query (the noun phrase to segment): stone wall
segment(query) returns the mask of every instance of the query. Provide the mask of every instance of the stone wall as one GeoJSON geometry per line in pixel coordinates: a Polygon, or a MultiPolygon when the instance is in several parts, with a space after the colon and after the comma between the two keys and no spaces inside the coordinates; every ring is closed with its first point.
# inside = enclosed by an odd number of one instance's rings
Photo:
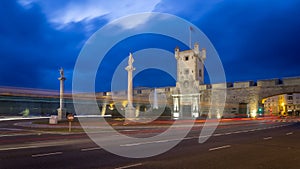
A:
{"type": "MultiPolygon", "coordinates": [[[[245,116],[245,109],[247,116],[253,112],[257,112],[258,108],[263,107],[262,100],[265,98],[282,94],[300,93],[300,80],[299,76],[294,78],[290,78],[265,80],[260,80],[256,82],[252,81],[230,83],[212,84],[207,84],[199,85],[198,90],[200,95],[199,110],[199,116],[208,116],[210,111],[212,116],[216,116],[217,115],[215,111],[220,107],[225,106],[218,103],[218,95],[216,95],[217,98],[212,98],[213,91],[224,90],[226,91],[226,102],[223,117],[245,116]]],[[[40,98],[36,96],[30,97],[22,97],[0,96],[0,115],[17,115],[24,110],[28,108],[32,114],[51,114],[56,113],[56,110],[59,106],[59,98],[40,98]]],[[[144,105],[144,107],[150,107],[149,95],[155,88],[141,88],[134,91],[134,100],[136,105],[144,105]]],[[[163,93],[166,97],[168,106],[172,109],[173,103],[173,99],[172,94],[178,92],[176,87],[163,87],[156,89],[157,93],[163,93]]],[[[99,93],[96,93],[100,108],[109,104],[114,103],[114,99],[110,96],[116,92],[103,92],[99,93]]],[[[67,111],[73,113],[74,111],[73,103],[71,98],[66,99],[66,105],[67,111]]],[[[126,91],[119,91],[118,94],[119,94],[125,97],[116,101],[119,102],[126,101],[126,91]]],[[[82,97],[89,96],[89,94],[82,94],[82,97]]]]}
{"type": "Polygon", "coordinates": [[[282,80],[284,85],[300,85],[300,77],[293,77],[291,78],[283,78],[283,80],[282,80]]]}

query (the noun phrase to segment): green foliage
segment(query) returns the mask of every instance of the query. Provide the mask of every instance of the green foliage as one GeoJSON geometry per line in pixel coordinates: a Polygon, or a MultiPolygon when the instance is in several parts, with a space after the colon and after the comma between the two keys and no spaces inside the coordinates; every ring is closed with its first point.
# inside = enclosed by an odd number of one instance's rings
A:
{"type": "Polygon", "coordinates": [[[22,114],[23,117],[28,117],[30,113],[30,111],[27,107],[25,110],[18,114],[22,114]]]}

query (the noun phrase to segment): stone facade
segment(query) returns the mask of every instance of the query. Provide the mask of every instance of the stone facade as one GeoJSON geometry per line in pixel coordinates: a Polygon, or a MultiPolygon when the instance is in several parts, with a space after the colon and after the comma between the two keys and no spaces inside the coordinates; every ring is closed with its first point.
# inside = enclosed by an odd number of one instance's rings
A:
{"type": "Polygon", "coordinates": [[[206,49],[199,50],[199,45],[195,44],[193,49],[184,51],[180,51],[178,47],[175,50],[175,57],[177,61],[177,79],[176,86],[173,90],[173,116],[176,118],[182,118],[199,117],[199,103],[200,99],[199,86],[204,83],[204,61],[206,58],[206,49]]]}
{"type": "MultiPolygon", "coordinates": [[[[293,77],[289,83],[285,83],[284,79],[280,80],[282,83],[258,86],[258,82],[251,81],[245,82],[239,82],[222,84],[226,87],[226,102],[224,111],[220,116],[227,117],[248,117],[256,115],[259,115],[259,109],[262,108],[265,115],[271,115],[268,111],[268,106],[269,102],[265,100],[275,97],[276,103],[269,105],[273,107],[273,111],[278,108],[278,97],[284,96],[286,111],[293,110],[295,112],[300,111],[300,84],[295,83],[300,79],[300,77],[293,77]],[[292,102],[288,101],[288,96],[293,96],[292,102]]],[[[59,107],[59,96],[49,97],[42,97],[37,94],[25,97],[23,93],[13,97],[11,93],[8,97],[7,95],[2,95],[0,101],[0,115],[16,115],[28,108],[30,110],[30,114],[38,115],[40,113],[46,115],[55,113],[57,108],[59,107]]],[[[217,117],[218,115],[216,111],[211,111],[211,107],[215,107],[219,106],[210,104],[214,99],[212,96],[212,91],[223,85],[219,84],[202,84],[198,86],[197,93],[199,93],[198,111],[199,117],[217,117]]],[[[96,93],[100,110],[103,110],[101,115],[109,114],[110,109],[117,104],[121,104],[126,101],[126,91],[121,91],[113,92],[106,92],[96,93]],[[111,97],[115,94],[124,96],[117,99],[111,97]]],[[[151,106],[149,100],[149,96],[154,90],[154,88],[138,88],[133,91],[133,102],[135,107],[140,107],[140,111],[147,111],[151,106]]],[[[167,99],[167,104],[173,113],[179,111],[173,110],[177,107],[180,111],[180,99],[177,103],[174,100],[174,91],[178,90],[177,87],[170,86],[170,87],[157,88],[156,91],[159,94],[164,94],[167,99]]],[[[65,101],[65,106],[68,112],[74,112],[73,104],[71,96],[68,95],[65,101]]],[[[82,104],[89,104],[87,94],[82,94],[83,102],[82,104]]],[[[190,101],[191,110],[195,105],[195,101],[191,100],[190,101]]],[[[273,115],[280,115],[277,113],[273,113],[273,115]]],[[[158,107],[160,106],[160,102],[158,102],[158,107]]]]}

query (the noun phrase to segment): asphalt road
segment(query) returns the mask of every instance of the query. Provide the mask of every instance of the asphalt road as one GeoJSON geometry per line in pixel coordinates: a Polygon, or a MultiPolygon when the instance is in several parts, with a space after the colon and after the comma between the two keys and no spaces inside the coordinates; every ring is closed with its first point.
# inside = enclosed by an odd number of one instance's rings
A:
{"type": "MultiPolygon", "coordinates": [[[[82,133],[73,134],[44,132],[13,126],[13,121],[0,123],[0,169],[12,169],[16,168],[29,169],[41,168],[45,169],[64,168],[76,169],[103,168],[117,168],[121,169],[130,168],[168,168],[223,169],[251,169],[265,168],[272,169],[294,168],[300,169],[300,123],[263,121],[259,121],[245,121],[221,124],[210,138],[205,143],[199,144],[198,139],[202,126],[198,126],[194,127],[184,140],[170,150],[164,153],[153,157],[145,158],[127,158],[112,154],[94,143],[86,134],[82,133]]],[[[147,137],[161,131],[157,128],[149,127],[138,128],[134,127],[129,128],[123,127],[119,131],[132,137],[147,137]]],[[[141,146],[149,145],[150,147],[159,144],[163,145],[172,143],[175,140],[169,139],[165,139],[148,142],[135,142],[130,144],[126,144],[127,148],[132,149],[141,146]]],[[[110,142],[112,146],[122,148],[117,137],[112,137],[111,133],[107,132],[103,132],[101,136],[112,140],[110,142]]],[[[177,132],[180,133],[180,127],[177,132]]]]}

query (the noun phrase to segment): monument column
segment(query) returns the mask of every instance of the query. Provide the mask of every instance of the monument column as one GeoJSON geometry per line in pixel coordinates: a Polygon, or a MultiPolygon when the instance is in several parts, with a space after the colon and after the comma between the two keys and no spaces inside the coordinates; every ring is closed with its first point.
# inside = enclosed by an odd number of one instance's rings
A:
{"type": "Polygon", "coordinates": [[[133,87],[132,76],[132,72],[136,69],[133,66],[134,59],[133,58],[132,54],[130,53],[129,55],[128,66],[124,69],[127,70],[128,74],[128,87],[127,94],[128,104],[126,108],[125,109],[125,115],[126,119],[135,118],[135,109],[132,104],[133,100],[133,87]]]}
{"type": "Polygon", "coordinates": [[[105,116],[106,111],[107,103],[103,103],[102,105],[101,116],[105,116]]]}
{"type": "Polygon", "coordinates": [[[58,113],[58,120],[60,121],[65,118],[66,114],[66,112],[64,106],[64,82],[66,79],[64,76],[64,71],[62,67],[59,71],[60,73],[60,77],[58,79],[60,82],[60,107],[57,109],[58,113]]]}

